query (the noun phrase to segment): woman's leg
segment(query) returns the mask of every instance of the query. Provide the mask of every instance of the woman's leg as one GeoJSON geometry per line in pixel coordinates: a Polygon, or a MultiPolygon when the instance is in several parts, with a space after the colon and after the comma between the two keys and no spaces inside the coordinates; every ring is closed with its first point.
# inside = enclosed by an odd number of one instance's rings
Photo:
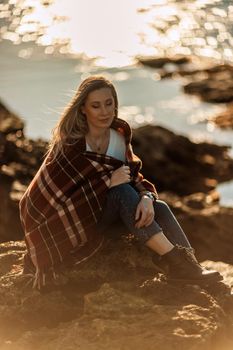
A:
{"type": "Polygon", "coordinates": [[[178,244],[178,245],[189,248],[191,247],[190,243],[187,238],[184,232],[178,222],[176,218],[169,207],[166,202],[159,200],[158,200],[154,202],[155,220],[161,227],[164,233],[170,242],[174,245],[178,244]]]}
{"type": "MultiPolygon", "coordinates": [[[[158,200],[154,204],[155,217],[156,222],[160,225],[162,229],[164,234],[170,242],[174,245],[178,245],[183,247],[192,248],[185,234],[174,215],[167,204],[164,201],[158,200]]],[[[157,256],[155,252],[153,259],[154,263],[159,265],[160,261],[160,255],[164,254],[157,254],[157,256]]],[[[153,237],[145,243],[149,248],[153,249],[154,241],[153,237]]]]}
{"type": "Polygon", "coordinates": [[[148,227],[136,228],[134,223],[136,223],[135,218],[137,206],[140,200],[140,196],[132,186],[128,184],[121,184],[110,189],[108,193],[107,198],[106,205],[103,211],[103,215],[101,220],[99,224],[99,228],[104,231],[111,226],[116,220],[121,219],[129,231],[129,232],[133,233],[138,242],[145,245],[150,239],[150,243],[149,247],[160,255],[162,255],[170,251],[174,246],[167,238],[162,231],[162,229],[158,223],[154,220],[148,227]]]}
{"type": "Polygon", "coordinates": [[[187,239],[174,216],[167,205],[163,202],[155,203],[155,210],[157,210],[155,216],[160,222],[160,224],[154,220],[149,227],[135,228],[135,219],[136,209],[140,199],[138,194],[130,184],[123,184],[111,188],[108,193],[106,205],[103,211],[103,216],[100,222],[99,228],[104,228],[114,222],[117,218],[121,218],[126,226],[135,236],[140,242],[145,244],[157,254],[162,255],[163,261],[168,264],[168,268],[167,272],[170,279],[183,280],[196,283],[211,280],[218,281],[222,279],[221,275],[215,271],[209,271],[202,268],[198,263],[194,256],[190,251],[190,245],[187,239]],[[186,244],[182,247],[176,246],[163,234],[161,224],[174,243],[186,244]]]}
{"type": "Polygon", "coordinates": [[[110,227],[112,223],[119,221],[120,218],[131,233],[133,233],[138,241],[145,244],[155,251],[161,256],[171,250],[175,244],[178,244],[185,247],[191,247],[188,240],[170,209],[164,201],[157,201],[154,203],[155,215],[155,220],[147,227],[143,227],[139,229],[135,228],[135,215],[137,206],[140,200],[140,196],[132,186],[128,184],[121,184],[110,189],[107,196],[106,204],[104,209],[102,218],[99,224],[99,228],[103,231],[110,227]]]}

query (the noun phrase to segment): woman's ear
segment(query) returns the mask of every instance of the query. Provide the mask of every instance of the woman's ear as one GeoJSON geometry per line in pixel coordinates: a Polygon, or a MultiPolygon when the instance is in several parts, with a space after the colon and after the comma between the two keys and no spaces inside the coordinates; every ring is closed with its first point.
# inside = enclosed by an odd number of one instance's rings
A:
{"type": "Polygon", "coordinates": [[[81,112],[84,116],[85,114],[85,110],[84,106],[81,106],[80,110],[81,108],[81,112]]]}

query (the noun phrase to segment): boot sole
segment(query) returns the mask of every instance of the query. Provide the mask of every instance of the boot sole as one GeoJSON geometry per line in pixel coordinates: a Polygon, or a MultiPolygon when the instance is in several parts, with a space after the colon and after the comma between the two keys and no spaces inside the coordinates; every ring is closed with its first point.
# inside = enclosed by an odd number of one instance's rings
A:
{"type": "Polygon", "coordinates": [[[217,282],[221,282],[223,279],[224,278],[220,275],[218,276],[207,279],[195,279],[197,280],[191,279],[186,279],[170,278],[166,276],[164,276],[167,282],[173,282],[182,284],[186,284],[207,285],[212,284],[217,282]]]}

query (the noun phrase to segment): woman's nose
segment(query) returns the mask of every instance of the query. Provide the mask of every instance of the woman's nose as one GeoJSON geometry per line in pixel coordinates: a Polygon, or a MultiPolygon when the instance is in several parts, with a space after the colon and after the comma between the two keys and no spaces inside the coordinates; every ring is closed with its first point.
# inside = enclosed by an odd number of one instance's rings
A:
{"type": "Polygon", "coordinates": [[[101,108],[101,113],[105,115],[106,114],[108,113],[107,110],[106,106],[103,105],[101,108]]]}

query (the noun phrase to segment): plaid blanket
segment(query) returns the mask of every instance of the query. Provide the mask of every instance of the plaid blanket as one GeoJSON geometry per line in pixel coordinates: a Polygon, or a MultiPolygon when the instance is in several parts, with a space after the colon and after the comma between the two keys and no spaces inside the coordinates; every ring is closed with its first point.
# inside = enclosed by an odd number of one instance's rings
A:
{"type": "MultiPolygon", "coordinates": [[[[28,252],[25,257],[25,262],[34,267],[35,271],[34,285],[39,288],[45,277],[45,273],[51,270],[71,257],[75,257],[76,264],[82,262],[98,251],[103,242],[103,235],[98,230],[98,224],[109,186],[112,172],[124,164],[123,162],[107,155],[86,151],[86,143],[84,137],[73,144],[65,147],[64,154],[60,154],[54,159],[48,155],[26,191],[20,202],[20,217],[25,233],[25,240],[28,252]]],[[[156,189],[151,183],[144,179],[140,172],[141,160],[132,152],[131,141],[132,133],[128,123],[118,118],[110,126],[125,136],[126,146],[126,164],[130,165],[132,184],[138,192],[151,191],[157,199],[156,189]]]]}

